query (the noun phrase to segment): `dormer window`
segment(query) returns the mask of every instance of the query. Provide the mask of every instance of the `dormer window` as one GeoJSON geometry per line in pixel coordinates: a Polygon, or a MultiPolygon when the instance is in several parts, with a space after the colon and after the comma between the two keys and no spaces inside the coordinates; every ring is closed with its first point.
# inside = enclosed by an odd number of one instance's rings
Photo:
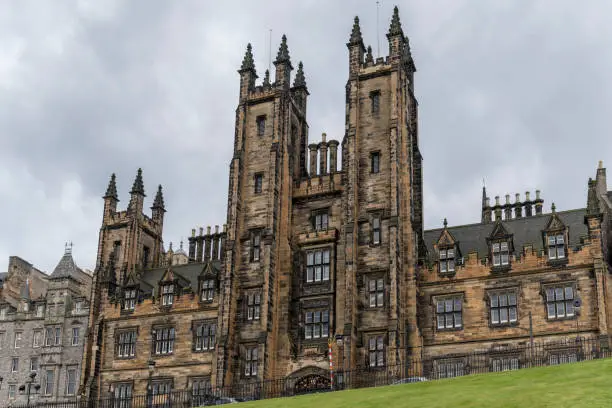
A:
{"type": "Polygon", "coordinates": [[[565,259],[566,256],[564,234],[560,233],[558,234],[552,234],[548,235],[548,256],[549,260],[558,260],[565,259]]]}
{"type": "Polygon", "coordinates": [[[441,274],[451,273],[455,273],[455,250],[452,246],[451,248],[444,248],[439,250],[439,269],[441,274]]]}
{"type": "Polygon", "coordinates": [[[212,302],[214,298],[215,286],[215,280],[213,279],[207,279],[202,281],[201,288],[201,298],[200,296],[201,301],[206,302],[212,302]]]}
{"type": "Polygon", "coordinates": [[[162,286],[162,305],[165,306],[170,306],[173,304],[174,294],[174,285],[172,284],[167,284],[162,286]]]}
{"type": "Polygon", "coordinates": [[[135,288],[130,288],[125,291],[124,296],[124,310],[133,310],[135,309],[136,299],[137,292],[135,288]]]}
{"type": "Polygon", "coordinates": [[[503,241],[501,242],[496,242],[492,244],[492,252],[493,266],[505,266],[509,265],[509,246],[507,241],[503,241]]]}

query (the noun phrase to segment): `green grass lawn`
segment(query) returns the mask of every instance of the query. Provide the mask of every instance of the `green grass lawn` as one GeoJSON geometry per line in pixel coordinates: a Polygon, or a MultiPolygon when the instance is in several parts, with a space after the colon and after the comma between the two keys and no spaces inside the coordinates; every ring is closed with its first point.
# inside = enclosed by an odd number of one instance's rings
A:
{"type": "Polygon", "coordinates": [[[606,359],[558,366],[536,368],[510,372],[475,375],[457,378],[418,383],[306,395],[295,397],[264,400],[240,404],[241,407],[292,408],[356,408],[382,407],[386,408],[407,407],[430,408],[439,407],[501,408],[518,407],[524,408],[539,407],[560,407],[583,408],[612,407],[612,359],[606,359]]]}

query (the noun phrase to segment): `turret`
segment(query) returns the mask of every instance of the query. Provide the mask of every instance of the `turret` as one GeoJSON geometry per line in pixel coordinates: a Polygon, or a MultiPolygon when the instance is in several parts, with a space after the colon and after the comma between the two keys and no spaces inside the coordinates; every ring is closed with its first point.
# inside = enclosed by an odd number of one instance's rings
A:
{"type": "Polygon", "coordinates": [[[356,15],[354,22],[350,38],[347,44],[349,51],[349,75],[354,75],[358,73],[360,67],[363,63],[365,48],[363,41],[359,23],[359,19],[356,15]]]}
{"type": "Polygon", "coordinates": [[[117,209],[117,204],[119,201],[117,193],[116,180],[116,176],[114,172],[111,176],[111,178],[105,194],[103,197],[104,201],[104,217],[108,216],[115,213],[117,209]]]}
{"type": "Polygon", "coordinates": [[[274,64],[276,68],[275,82],[275,86],[279,88],[289,88],[290,84],[290,80],[291,72],[293,69],[290,59],[286,35],[283,34],[280,46],[274,64]]]}
{"type": "Polygon", "coordinates": [[[251,44],[249,43],[246,50],[240,70],[237,71],[240,75],[240,98],[241,100],[246,98],[251,90],[254,88],[256,79],[258,78],[256,73],[251,44]]]}
{"type": "Polygon", "coordinates": [[[391,60],[400,58],[401,57],[405,47],[405,36],[404,36],[400,21],[398,8],[399,7],[395,6],[389,29],[387,36],[389,44],[389,57],[391,60]]]}
{"type": "Polygon", "coordinates": [[[163,225],[164,213],[166,212],[164,202],[162,190],[162,186],[159,185],[152,207],[151,206],[152,212],[152,216],[153,220],[157,222],[161,225],[163,225]]]}
{"type": "Polygon", "coordinates": [[[144,190],[144,186],[142,176],[142,170],[143,169],[139,168],[130,193],[130,201],[128,207],[128,211],[136,212],[137,214],[142,213],[144,203],[144,199],[146,196],[144,190]]]}

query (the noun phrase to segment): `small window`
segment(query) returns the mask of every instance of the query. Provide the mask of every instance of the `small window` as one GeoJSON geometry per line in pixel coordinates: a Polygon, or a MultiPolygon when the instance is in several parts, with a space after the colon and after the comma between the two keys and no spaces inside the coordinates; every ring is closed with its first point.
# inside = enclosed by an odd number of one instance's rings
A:
{"type": "Polygon", "coordinates": [[[80,332],[80,328],[78,327],[73,327],[72,330],[72,346],[76,346],[79,345],[80,332]]]}
{"type": "Polygon", "coordinates": [[[259,320],[260,318],[261,296],[259,292],[255,293],[251,293],[247,294],[247,320],[251,321],[252,320],[259,320]]]}
{"type": "Polygon", "coordinates": [[[557,286],[546,287],[546,297],[547,313],[548,319],[554,320],[552,319],[572,318],[575,316],[574,301],[574,289],[572,285],[561,285],[557,286]]]}
{"type": "Polygon", "coordinates": [[[462,302],[463,300],[461,296],[455,296],[451,297],[441,298],[436,300],[436,309],[437,327],[439,330],[448,329],[458,329],[462,328],[462,302]]]}
{"type": "Polygon", "coordinates": [[[258,351],[257,347],[248,347],[245,351],[245,377],[257,377],[258,359],[258,351]]]}
{"type": "Polygon", "coordinates": [[[379,216],[374,216],[376,217],[373,217],[371,222],[372,232],[372,243],[373,245],[377,245],[381,243],[381,220],[379,216]]]}
{"type": "Polygon", "coordinates": [[[369,358],[369,367],[383,367],[385,362],[385,349],[384,338],[383,334],[378,336],[370,337],[368,346],[369,358]]]}
{"type": "Polygon", "coordinates": [[[305,313],[305,339],[312,339],[327,338],[329,335],[329,310],[324,310],[320,311],[309,311],[305,313]]]}
{"type": "Polygon", "coordinates": [[[135,309],[136,302],[137,296],[137,290],[134,288],[130,288],[124,291],[124,310],[131,311],[135,309]]]}
{"type": "Polygon", "coordinates": [[[45,374],[44,383],[44,395],[51,395],[53,394],[54,384],[54,370],[46,370],[45,374]]]}
{"type": "Polygon", "coordinates": [[[36,348],[41,346],[42,344],[43,334],[42,330],[35,330],[33,333],[33,347],[36,348]]]}
{"type": "Polygon", "coordinates": [[[549,357],[549,365],[557,365],[561,364],[574,363],[578,361],[577,354],[574,352],[566,352],[564,353],[559,353],[551,354],[549,357]]]}
{"type": "Polygon", "coordinates": [[[45,346],[56,346],[61,345],[61,328],[59,327],[48,327],[46,328],[45,337],[45,346]]]}
{"type": "Polygon", "coordinates": [[[439,249],[439,261],[440,273],[444,274],[445,273],[455,273],[455,250],[456,249],[452,248],[439,249]]]}
{"type": "Polygon", "coordinates": [[[170,407],[169,396],[172,391],[172,381],[168,380],[164,380],[162,381],[153,381],[151,385],[152,395],[152,405],[155,407],[170,407]]]}
{"type": "Polygon", "coordinates": [[[371,113],[374,114],[378,114],[380,109],[380,91],[375,91],[370,94],[371,102],[371,113]]]}
{"type": "Polygon", "coordinates": [[[37,305],[36,308],[36,317],[44,317],[44,305],[37,305]]]}
{"type": "Polygon", "coordinates": [[[69,396],[75,395],[76,391],[76,382],[77,372],[76,368],[68,368],[67,370],[66,387],[66,395],[71,395],[69,396]]]}
{"type": "Polygon", "coordinates": [[[306,268],[306,282],[309,283],[329,281],[330,277],[330,249],[317,249],[319,250],[307,251],[306,258],[307,263],[306,268]]]}
{"type": "Polygon", "coordinates": [[[6,333],[4,332],[0,332],[0,350],[4,348],[5,341],[6,335],[6,333]]]}
{"type": "Polygon", "coordinates": [[[215,288],[215,280],[211,279],[207,279],[202,281],[201,288],[201,301],[206,302],[212,302],[214,298],[215,288]]]}
{"type": "Polygon", "coordinates": [[[192,406],[196,407],[200,406],[204,406],[210,403],[212,392],[212,388],[210,378],[204,377],[200,378],[192,378],[191,381],[192,402],[192,406]]]}
{"type": "Polygon", "coordinates": [[[380,171],[380,153],[378,152],[374,152],[372,153],[371,154],[371,173],[379,173],[380,171]]]}
{"type": "Polygon", "coordinates": [[[173,304],[174,292],[174,285],[172,284],[167,284],[162,286],[162,305],[165,306],[170,306],[173,304]]]}
{"type": "Polygon", "coordinates": [[[16,398],[16,385],[13,384],[9,384],[8,387],[8,396],[9,400],[12,400],[16,398]]]}
{"type": "Polygon", "coordinates": [[[82,301],[76,301],[74,305],[74,312],[78,314],[81,313],[82,309],[82,305],[83,305],[82,301]]]}
{"type": "Polygon", "coordinates": [[[18,371],[19,367],[19,360],[17,357],[13,357],[11,361],[11,372],[13,372],[14,373],[18,371]]]}
{"type": "Polygon", "coordinates": [[[369,305],[371,308],[382,307],[384,306],[384,278],[379,278],[377,279],[371,279],[368,281],[368,285],[369,305]]]}
{"type": "Polygon", "coordinates": [[[213,350],[215,349],[216,327],[216,323],[207,322],[202,323],[198,323],[195,327],[194,336],[194,347],[195,351],[202,351],[213,350]]]}
{"type": "Polygon", "coordinates": [[[494,293],[490,295],[490,303],[491,325],[505,325],[517,322],[517,296],[515,292],[505,292],[500,293],[494,293]]]}
{"type": "Polygon", "coordinates": [[[263,179],[263,173],[259,173],[254,175],[254,192],[255,194],[259,194],[262,193],[263,179]]]}
{"type": "Polygon", "coordinates": [[[21,347],[21,343],[23,334],[22,332],[15,332],[14,337],[14,348],[16,348],[16,349],[21,347]]]}
{"type": "Polygon", "coordinates": [[[319,211],[314,214],[314,227],[316,231],[320,231],[327,230],[328,228],[328,224],[329,220],[327,211],[319,211]]]}
{"type": "Polygon", "coordinates": [[[259,231],[253,231],[251,237],[251,261],[254,262],[259,262],[260,260],[261,244],[261,232],[259,231]]]}
{"type": "Polygon", "coordinates": [[[175,337],[175,329],[172,327],[167,327],[163,328],[160,328],[155,331],[154,338],[154,351],[156,355],[165,355],[172,354],[173,352],[175,337]]]}
{"type": "Polygon", "coordinates": [[[557,234],[553,235],[548,235],[548,256],[550,260],[556,260],[565,259],[566,256],[564,236],[563,234],[557,234]]]}
{"type": "Polygon", "coordinates": [[[493,261],[493,266],[505,266],[509,264],[509,248],[507,240],[502,242],[492,243],[493,261]]]}
{"type": "Polygon", "coordinates": [[[122,331],[116,335],[115,344],[115,353],[117,357],[124,358],[129,358],[135,356],[135,350],[137,334],[135,328],[134,330],[122,331]]]}
{"type": "Polygon", "coordinates": [[[466,375],[466,371],[465,362],[461,360],[456,359],[446,360],[436,362],[436,378],[452,378],[461,376],[466,375]]]}
{"type": "Polygon", "coordinates": [[[30,363],[30,369],[33,373],[34,372],[38,371],[39,368],[39,364],[38,357],[31,357],[30,363]]]}
{"type": "Polygon", "coordinates": [[[258,136],[263,136],[265,133],[266,117],[265,115],[261,115],[256,118],[257,132],[258,136]]]}

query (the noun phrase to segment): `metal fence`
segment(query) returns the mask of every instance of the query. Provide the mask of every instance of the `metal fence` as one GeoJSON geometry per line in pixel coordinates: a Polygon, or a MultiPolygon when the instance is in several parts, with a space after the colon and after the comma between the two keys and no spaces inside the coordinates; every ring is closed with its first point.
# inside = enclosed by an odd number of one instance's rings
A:
{"type": "Polygon", "coordinates": [[[612,357],[612,352],[606,339],[594,338],[579,338],[558,342],[512,345],[492,345],[485,350],[468,353],[458,353],[435,356],[431,355],[400,365],[377,367],[366,366],[345,372],[341,370],[334,373],[333,377],[314,374],[299,378],[288,377],[257,382],[240,382],[228,387],[193,390],[175,390],[161,394],[131,395],[112,395],[107,393],[94,400],[76,399],[57,402],[33,401],[28,405],[24,403],[3,405],[7,407],[22,408],[189,408],[271,398],[286,397],[315,392],[325,392],[426,381],[475,374],[516,370],[526,368],[547,366],[612,357]]]}

